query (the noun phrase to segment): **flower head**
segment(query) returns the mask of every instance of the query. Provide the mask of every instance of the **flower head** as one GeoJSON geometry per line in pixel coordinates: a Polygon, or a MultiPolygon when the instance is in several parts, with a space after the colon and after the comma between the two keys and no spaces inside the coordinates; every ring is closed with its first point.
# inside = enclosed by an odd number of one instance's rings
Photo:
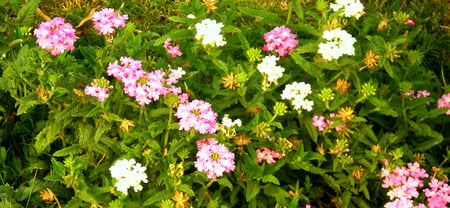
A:
{"type": "Polygon", "coordinates": [[[330,6],[333,10],[333,11],[337,11],[341,9],[344,11],[341,15],[341,16],[350,17],[354,17],[358,20],[360,16],[363,15],[364,11],[363,10],[364,8],[362,4],[359,0],[336,0],[335,3],[331,3],[330,6]]]}
{"type": "Polygon", "coordinates": [[[223,175],[224,172],[229,172],[235,169],[234,157],[235,157],[234,153],[230,152],[227,147],[222,144],[218,144],[216,140],[216,142],[212,142],[206,145],[197,152],[197,159],[195,162],[195,166],[198,171],[207,173],[207,177],[210,179],[214,179],[223,175]]]}
{"type": "Polygon", "coordinates": [[[114,34],[115,30],[115,28],[124,27],[125,27],[125,20],[128,20],[128,15],[122,15],[121,16],[119,12],[114,12],[114,9],[110,8],[103,8],[102,10],[93,14],[92,20],[96,29],[101,33],[99,34],[110,36],[114,34]]]}
{"type": "Polygon", "coordinates": [[[291,100],[292,105],[293,105],[295,110],[299,111],[304,110],[311,111],[314,104],[313,101],[306,99],[306,96],[312,93],[311,89],[311,85],[303,82],[294,82],[291,84],[287,84],[281,95],[281,99],[291,100]]]}
{"type": "Polygon", "coordinates": [[[195,38],[195,39],[200,40],[201,40],[203,45],[220,46],[222,46],[226,44],[226,42],[223,37],[220,33],[221,29],[224,25],[221,23],[217,23],[216,20],[212,20],[207,18],[208,19],[204,19],[201,23],[194,24],[197,32],[195,38]]]}
{"type": "Polygon", "coordinates": [[[142,188],[141,182],[146,183],[148,182],[146,172],[145,174],[146,167],[142,167],[141,163],[137,163],[134,159],[126,160],[128,159],[124,159],[116,161],[114,165],[110,167],[111,176],[116,180],[115,185],[118,191],[123,192],[126,196],[128,193],[128,188],[133,187],[135,192],[141,191],[143,187],[142,188]]]}
{"type": "Polygon", "coordinates": [[[348,83],[346,80],[342,79],[338,79],[336,85],[337,85],[334,89],[338,90],[339,94],[348,94],[348,89],[351,85],[351,83],[348,83]]]}
{"type": "Polygon", "coordinates": [[[275,85],[277,84],[277,80],[282,76],[285,69],[282,67],[276,65],[276,61],[280,59],[279,58],[272,55],[264,57],[261,63],[257,65],[257,67],[258,71],[262,73],[264,75],[263,88],[264,89],[265,89],[271,85],[271,83],[275,83],[275,85]]]}
{"type": "Polygon", "coordinates": [[[100,79],[94,79],[89,86],[86,86],[84,91],[86,95],[91,95],[89,96],[97,97],[99,102],[103,102],[105,99],[109,97],[108,90],[113,87],[108,84],[111,82],[103,77],[100,79]]]}
{"type": "Polygon", "coordinates": [[[240,83],[237,80],[235,75],[234,75],[232,71],[231,73],[224,77],[222,77],[222,84],[224,88],[232,89],[233,90],[240,87],[240,83]]]}
{"type": "Polygon", "coordinates": [[[295,47],[298,43],[298,41],[294,38],[296,38],[296,34],[292,34],[289,28],[287,28],[283,26],[279,27],[277,27],[271,31],[263,35],[266,42],[263,49],[266,51],[276,51],[280,57],[290,53],[295,47]]]}
{"type": "Polygon", "coordinates": [[[318,53],[322,55],[324,59],[330,60],[337,59],[345,54],[350,55],[354,55],[355,51],[353,44],[356,42],[356,39],[354,38],[348,33],[344,30],[340,29],[335,29],[331,30],[324,30],[322,37],[327,40],[327,42],[319,44],[319,48],[318,53]]]}
{"type": "Polygon", "coordinates": [[[198,100],[194,100],[190,102],[185,104],[180,104],[175,115],[179,120],[179,130],[189,131],[190,128],[193,128],[201,134],[205,134],[207,133],[214,134],[218,129],[218,125],[216,122],[217,114],[211,109],[211,105],[204,101],[198,100]]]}
{"type": "Polygon", "coordinates": [[[39,27],[39,28],[34,30],[34,34],[37,38],[37,42],[42,49],[49,50],[51,55],[57,55],[62,53],[67,50],[73,51],[74,47],[74,42],[79,38],[75,35],[75,31],[70,23],[64,23],[64,19],[60,17],[56,17],[51,20],[46,22],[42,22],[39,27]]]}
{"type": "Polygon", "coordinates": [[[282,155],[276,151],[271,150],[268,148],[264,147],[256,150],[256,153],[258,161],[260,164],[262,161],[266,161],[266,163],[271,164],[269,163],[274,163],[276,162],[275,159],[281,159],[282,157],[282,155]]]}

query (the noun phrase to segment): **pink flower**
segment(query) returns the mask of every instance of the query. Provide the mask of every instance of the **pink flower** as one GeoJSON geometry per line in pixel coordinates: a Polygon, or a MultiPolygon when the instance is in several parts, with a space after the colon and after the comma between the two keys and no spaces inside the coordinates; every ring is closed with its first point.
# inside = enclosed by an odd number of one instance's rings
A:
{"type": "Polygon", "coordinates": [[[128,20],[128,16],[126,15],[121,16],[119,12],[114,12],[114,9],[110,8],[103,8],[100,12],[95,12],[92,18],[92,20],[96,29],[101,33],[99,34],[110,36],[114,34],[115,30],[115,28],[121,27],[125,27],[125,20],[128,20]]]}
{"type": "Polygon", "coordinates": [[[195,166],[198,171],[207,173],[207,177],[210,179],[214,179],[223,175],[224,172],[229,172],[235,170],[235,165],[234,160],[235,156],[234,153],[230,152],[227,147],[222,144],[218,144],[217,140],[213,139],[208,139],[208,142],[203,145],[199,150],[196,155],[197,159],[195,162],[195,166]]]}
{"type": "Polygon", "coordinates": [[[406,19],[405,21],[411,25],[415,25],[414,21],[410,19],[406,19]]]}
{"type": "Polygon", "coordinates": [[[291,33],[290,29],[283,26],[279,27],[277,27],[271,31],[265,34],[264,33],[264,38],[266,42],[266,43],[263,48],[266,51],[276,51],[280,57],[290,53],[295,48],[299,41],[295,40],[296,36],[296,35],[291,33]]]}
{"type": "Polygon", "coordinates": [[[256,150],[256,153],[258,161],[260,164],[264,159],[268,164],[273,163],[277,162],[274,160],[276,159],[281,159],[282,157],[283,156],[276,151],[273,151],[268,148],[264,147],[256,150]]]}
{"type": "Polygon", "coordinates": [[[216,122],[217,114],[211,109],[211,105],[204,101],[198,100],[194,100],[190,102],[185,104],[180,104],[175,115],[179,120],[179,130],[189,131],[190,128],[193,128],[201,134],[214,134],[218,129],[218,125],[216,122]]]}
{"type": "Polygon", "coordinates": [[[448,108],[448,112],[447,110],[446,115],[450,115],[450,93],[446,93],[448,94],[443,94],[441,98],[441,99],[438,100],[438,103],[437,108],[448,108]]]}
{"type": "Polygon", "coordinates": [[[105,99],[109,97],[108,90],[109,89],[113,87],[111,86],[109,86],[109,80],[108,80],[103,77],[100,79],[94,79],[90,86],[86,86],[84,91],[86,95],[91,95],[89,96],[97,97],[99,102],[103,102],[105,99]]]}
{"type": "Polygon", "coordinates": [[[319,131],[324,131],[324,129],[327,125],[325,121],[324,123],[324,117],[322,116],[318,117],[316,114],[313,118],[313,126],[317,127],[319,131]]]}
{"type": "Polygon", "coordinates": [[[66,50],[72,51],[74,48],[74,42],[79,38],[75,35],[75,31],[72,26],[68,23],[64,23],[64,19],[60,17],[56,17],[51,20],[46,22],[42,22],[39,27],[39,28],[34,30],[34,34],[37,38],[36,42],[42,49],[49,50],[51,55],[57,55],[62,53],[66,50]]]}
{"type": "Polygon", "coordinates": [[[164,45],[163,46],[167,51],[168,53],[172,55],[172,58],[175,58],[177,56],[182,56],[182,54],[179,49],[179,45],[175,46],[172,46],[170,42],[171,39],[169,38],[168,37],[165,41],[164,45]]]}

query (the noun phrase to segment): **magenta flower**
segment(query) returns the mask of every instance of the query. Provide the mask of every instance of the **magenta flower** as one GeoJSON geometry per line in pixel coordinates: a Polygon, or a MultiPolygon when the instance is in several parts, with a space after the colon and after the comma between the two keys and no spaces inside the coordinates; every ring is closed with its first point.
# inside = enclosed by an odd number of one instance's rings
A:
{"type": "Polygon", "coordinates": [[[167,38],[165,42],[163,47],[167,50],[168,53],[172,55],[172,58],[175,58],[177,56],[182,56],[182,54],[179,49],[179,45],[175,46],[172,46],[170,42],[171,39],[169,38],[167,38]]]}
{"type": "Polygon", "coordinates": [[[66,50],[72,51],[74,48],[74,42],[79,38],[75,35],[75,31],[72,26],[68,23],[64,23],[64,19],[60,17],[56,17],[51,20],[46,22],[42,22],[39,27],[39,28],[34,30],[34,34],[37,38],[37,42],[42,49],[49,50],[51,55],[57,55],[62,53],[66,50]]]}
{"type": "Polygon", "coordinates": [[[265,34],[264,33],[264,38],[266,42],[266,43],[263,48],[266,51],[275,51],[280,55],[278,56],[283,56],[290,53],[295,48],[298,43],[298,41],[294,39],[296,38],[296,34],[292,34],[289,28],[287,28],[283,26],[279,27],[277,27],[271,31],[265,34]]]}
{"type": "Polygon", "coordinates": [[[313,118],[313,126],[317,127],[319,131],[324,131],[324,127],[325,129],[327,125],[325,121],[324,122],[324,117],[322,116],[318,117],[316,114],[313,118]]]}
{"type": "Polygon", "coordinates": [[[437,108],[448,108],[448,112],[447,110],[446,115],[450,115],[450,93],[446,93],[448,94],[443,94],[441,98],[441,99],[438,100],[438,103],[437,108]]]}
{"type": "Polygon", "coordinates": [[[190,102],[185,104],[180,104],[175,115],[179,120],[179,130],[183,130],[188,131],[193,128],[201,134],[214,134],[218,129],[218,125],[216,122],[217,114],[211,109],[211,105],[204,101],[198,100],[194,100],[190,102]]]}
{"type": "Polygon", "coordinates": [[[103,102],[105,99],[109,97],[108,90],[108,89],[113,88],[113,87],[109,85],[109,80],[108,80],[103,77],[100,79],[94,79],[90,86],[86,86],[84,91],[86,95],[91,95],[89,96],[97,97],[99,102],[103,102]]]}
{"type": "Polygon", "coordinates": [[[217,140],[213,139],[208,139],[209,142],[205,143],[199,150],[196,155],[197,159],[195,162],[195,166],[198,171],[207,173],[207,178],[212,179],[222,176],[224,172],[229,172],[235,170],[235,165],[234,160],[235,156],[234,153],[230,152],[226,146],[222,144],[218,144],[217,140]]]}
{"type": "Polygon", "coordinates": [[[121,27],[125,27],[125,20],[129,20],[127,15],[123,15],[121,16],[119,12],[114,12],[114,9],[110,8],[103,8],[100,12],[95,12],[92,18],[92,20],[96,29],[103,35],[111,36],[115,33],[115,28],[121,27]]]}
{"type": "Polygon", "coordinates": [[[135,98],[138,103],[143,106],[159,99],[161,95],[165,96],[168,94],[178,95],[181,103],[187,102],[187,94],[183,93],[180,87],[172,85],[178,83],[178,79],[182,77],[186,72],[179,68],[170,70],[171,73],[167,76],[165,72],[162,71],[162,69],[150,72],[143,71],[142,69],[141,62],[128,57],[120,57],[120,65],[116,60],[114,63],[110,63],[107,70],[107,74],[116,78],[124,83],[124,93],[135,98]]]}
{"type": "Polygon", "coordinates": [[[409,24],[411,25],[415,25],[414,21],[410,19],[406,19],[405,21],[409,24]]]}
{"type": "Polygon", "coordinates": [[[269,163],[274,163],[276,162],[275,159],[281,159],[282,157],[282,155],[276,151],[273,151],[268,148],[264,147],[256,150],[256,153],[258,161],[260,164],[263,160],[267,162],[265,163],[271,164],[269,163]]]}

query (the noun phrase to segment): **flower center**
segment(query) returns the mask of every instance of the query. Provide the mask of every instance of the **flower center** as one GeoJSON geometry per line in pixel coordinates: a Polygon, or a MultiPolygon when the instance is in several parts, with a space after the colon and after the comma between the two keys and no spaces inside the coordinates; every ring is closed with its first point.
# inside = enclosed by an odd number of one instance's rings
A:
{"type": "Polygon", "coordinates": [[[212,152],[211,157],[212,160],[215,161],[219,159],[220,159],[220,155],[218,153],[212,152]]]}

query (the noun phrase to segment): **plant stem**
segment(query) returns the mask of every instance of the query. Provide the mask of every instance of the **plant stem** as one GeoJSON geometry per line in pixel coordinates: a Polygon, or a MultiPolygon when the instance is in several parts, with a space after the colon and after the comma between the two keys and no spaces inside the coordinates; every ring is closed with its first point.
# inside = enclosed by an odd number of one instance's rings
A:
{"type": "Polygon", "coordinates": [[[164,138],[164,145],[163,147],[165,148],[167,144],[169,135],[170,128],[172,116],[173,109],[171,106],[169,109],[169,117],[167,126],[167,130],[164,138]]]}
{"type": "Polygon", "coordinates": [[[292,1],[289,7],[288,14],[288,16],[286,21],[286,25],[288,25],[291,17],[292,11],[292,1]]]}

